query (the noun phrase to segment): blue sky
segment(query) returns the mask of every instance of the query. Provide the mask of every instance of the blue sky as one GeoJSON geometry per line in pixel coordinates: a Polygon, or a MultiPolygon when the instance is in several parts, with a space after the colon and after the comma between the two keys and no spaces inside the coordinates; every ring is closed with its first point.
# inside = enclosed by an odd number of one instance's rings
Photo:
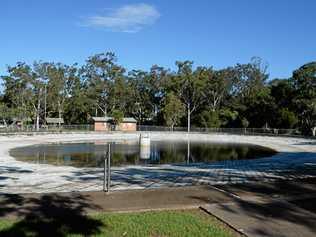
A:
{"type": "Polygon", "coordinates": [[[289,77],[294,69],[307,62],[316,60],[316,0],[310,0],[208,0],[155,0],[151,1],[103,0],[91,0],[87,1],[63,0],[46,1],[38,0],[0,0],[0,74],[4,74],[6,65],[12,65],[19,61],[25,61],[29,63],[35,60],[57,61],[69,64],[76,62],[82,64],[87,57],[96,53],[111,51],[116,53],[120,64],[130,69],[141,69],[148,70],[153,63],[173,69],[175,60],[193,60],[196,65],[202,65],[213,66],[218,69],[238,63],[247,63],[253,55],[261,57],[269,63],[270,78],[289,77]]]}

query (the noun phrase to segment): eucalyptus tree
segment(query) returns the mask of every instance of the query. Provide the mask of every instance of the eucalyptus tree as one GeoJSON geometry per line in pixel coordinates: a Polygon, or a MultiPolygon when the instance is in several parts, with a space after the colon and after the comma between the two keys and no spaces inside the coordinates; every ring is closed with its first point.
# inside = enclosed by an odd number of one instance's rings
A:
{"type": "Polygon", "coordinates": [[[229,94],[231,89],[232,83],[232,73],[230,69],[225,69],[216,71],[211,68],[203,67],[198,67],[195,72],[196,77],[200,78],[200,80],[205,81],[205,86],[203,90],[203,95],[205,99],[205,102],[212,112],[214,112],[219,109],[220,106],[229,94]]]}
{"type": "Polygon", "coordinates": [[[273,116],[275,121],[275,127],[289,129],[293,128],[297,125],[298,121],[298,117],[295,112],[296,108],[294,103],[295,95],[294,81],[290,78],[291,79],[275,79],[269,82],[270,93],[274,100],[276,106],[275,111],[275,116],[273,116]]]}
{"type": "Polygon", "coordinates": [[[157,123],[159,119],[159,115],[163,112],[161,110],[163,101],[166,95],[166,84],[168,81],[170,77],[170,70],[163,67],[157,65],[153,65],[150,69],[149,74],[149,76],[145,78],[145,82],[147,85],[153,109],[154,117],[156,120],[157,123]]]}
{"type": "Polygon", "coordinates": [[[17,65],[12,67],[8,67],[8,71],[9,75],[2,77],[4,84],[4,97],[9,106],[10,107],[15,109],[17,118],[23,120],[29,117],[34,118],[34,124],[38,130],[39,129],[40,117],[42,108],[41,106],[42,102],[43,88],[43,81],[41,77],[36,73],[32,67],[24,63],[17,63],[17,65]]]}
{"type": "Polygon", "coordinates": [[[189,133],[190,131],[191,121],[191,117],[192,113],[196,111],[205,101],[205,96],[204,92],[205,86],[205,81],[203,77],[197,77],[198,72],[196,71],[194,72],[192,68],[193,62],[191,61],[186,61],[182,62],[178,61],[176,63],[178,69],[177,73],[173,76],[171,85],[175,92],[186,106],[187,114],[187,129],[189,133]]]}
{"type": "Polygon", "coordinates": [[[32,93],[30,94],[33,98],[33,100],[31,100],[35,115],[35,119],[34,123],[37,131],[38,129],[39,131],[41,119],[43,122],[43,111],[45,114],[45,106],[46,101],[44,101],[46,95],[45,86],[47,82],[46,71],[46,67],[47,63],[35,62],[34,61],[33,68],[33,76],[31,81],[30,82],[30,88],[32,89],[32,93]]]}
{"type": "Polygon", "coordinates": [[[89,57],[81,71],[82,73],[82,77],[87,88],[87,95],[92,103],[95,110],[95,115],[97,116],[100,110],[105,117],[109,108],[109,102],[110,90],[111,84],[117,75],[122,72],[122,68],[116,64],[117,59],[114,53],[108,52],[106,53],[96,54],[96,55],[89,57]]]}
{"type": "Polygon", "coordinates": [[[4,100],[9,108],[19,108],[21,114],[17,116],[22,117],[29,116],[28,112],[29,110],[29,100],[28,102],[29,96],[27,90],[27,82],[31,76],[30,73],[31,70],[29,66],[22,62],[18,62],[15,66],[8,66],[7,71],[8,75],[2,77],[4,88],[4,100]]]}
{"type": "Polygon", "coordinates": [[[0,121],[0,123],[3,125],[7,126],[11,119],[12,119],[12,115],[13,110],[9,108],[8,107],[4,102],[0,102],[0,119],[2,120],[2,124],[0,121]]]}
{"type": "Polygon", "coordinates": [[[128,109],[128,113],[135,117],[138,122],[142,124],[147,120],[151,119],[154,115],[154,107],[152,102],[151,97],[150,91],[146,82],[147,78],[149,77],[148,72],[143,71],[139,70],[133,70],[128,73],[128,86],[130,90],[130,96],[128,109]]]}
{"type": "Polygon", "coordinates": [[[238,64],[230,70],[233,73],[232,78],[232,85],[230,94],[233,98],[231,102],[232,108],[239,113],[239,121],[248,121],[247,124],[251,126],[262,126],[266,125],[271,122],[270,115],[271,117],[271,110],[273,110],[273,98],[271,98],[269,88],[267,88],[267,80],[269,76],[267,72],[268,65],[261,58],[255,57],[252,58],[250,63],[244,64],[238,64]],[[261,110],[265,110],[265,112],[260,112],[261,110]]]}
{"type": "Polygon", "coordinates": [[[313,62],[306,64],[301,67],[293,72],[293,77],[296,94],[295,99],[296,108],[299,115],[301,128],[304,134],[314,134],[315,136],[316,130],[316,72],[316,62],[313,62]]]}
{"type": "Polygon", "coordinates": [[[268,65],[262,59],[257,57],[253,57],[250,63],[244,64],[238,64],[232,69],[234,74],[232,79],[234,84],[232,88],[232,93],[238,97],[242,100],[251,98],[255,96],[258,92],[266,86],[266,83],[269,76],[267,72],[268,65]]]}
{"type": "Polygon", "coordinates": [[[81,70],[74,65],[69,69],[73,72],[71,74],[72,76],[68,78],[67,86],[68,94],[65,105],[65,114],[64,112],[65,121],[71,124],[86,124],[91,116],[92,117],[94,111],[90,108],[94,106],[94,101],[90,100],[87,94],[88,89],[81,79],[81,70]]]}
{"type": "Polygon", "coordinates": [[[108,109],[111,114],[114,111],[119,111],[123,114],[125,114],[127,110],[127,106],[128,102],[130,99],[130,90],[129,90],[126,76],[124,75],[125,71],[125,69],[119,66],[113,68],[113,78],[109,83],[109,90],[108,109]]]}
{"type": "Polygon", "coordinates": [[[175,125],[179,124],[180,120],[185,114],[185,107],[180,99],[172,92],[169,92],[164,99],[164,105],[162,109],[163,113],[164,120],[166,121],[166,125],[170,127],[173,132],[173,130],[175,125]]]}
{"type": "Polygon", "coordinates": [[[48,81],[46,90],[47,92],[48,105],[49,109],[49,114],[52,115],[58,116],[58,118],[63,118],[67,102],[72,95],[73,84],[74,84],[77,77],[77,70],[76,65],[69,66],[59,63],[49,63],[46,67],[48,81]]]}

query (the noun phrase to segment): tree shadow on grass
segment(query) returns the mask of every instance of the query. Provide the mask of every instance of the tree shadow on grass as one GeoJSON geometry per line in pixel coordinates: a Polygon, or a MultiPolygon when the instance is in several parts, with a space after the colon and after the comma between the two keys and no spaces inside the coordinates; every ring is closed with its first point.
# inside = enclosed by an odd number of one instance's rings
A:
{"type": "Polygon", "coordinates": [[[86,215],[86,209],[97,209],[98,207],[93,205],[81,194],[66,196],[54,194],[51,194],[38,197],[23,197],[23,195],[7,195],[1,196],[0,207],[0,216],[10,217],[11,216],[19,218],[14,224],[4,229],[0,229],[0,236],[49,236],[60,237],[72,234],[79,234],[85,236],[90,236],[99,233],[103,223],[86,215]]]}

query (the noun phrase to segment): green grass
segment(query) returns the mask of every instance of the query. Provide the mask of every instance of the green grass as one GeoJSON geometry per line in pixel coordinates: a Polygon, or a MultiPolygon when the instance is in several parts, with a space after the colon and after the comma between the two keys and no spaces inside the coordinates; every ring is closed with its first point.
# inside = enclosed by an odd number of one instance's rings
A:
{"type": "Polygon", "coordinates": [[[52,235],[59,236],[127,236],[144,237],[148,236],[153,237],[172,236],[177,237],[201,236],[206,237],[210,236],[223,237],[237,236],[234,232],[212,217],[199,210],[191,210],[187,211],[164,211],[118,214],[100,214],[89,216],[90,223],[98,223],[97,227],[93,224],[93,231],[85,232],[90,226],[84,227],[81,222],[75,224],[81,226],[79,229],[60,224],[56,225],[56,223],[50,226],[50,222],[55,220],[47,220],[47,222],[40,221],[40,223],[30,220],[28,224],[25,220],[0,220],[0,236],[40,236],[44,234],[48,236],[52,235]],[[55,228],[59,228],[58,232],[55,228]],[[44,226],[41,230],[41,225],[44,226]]]}

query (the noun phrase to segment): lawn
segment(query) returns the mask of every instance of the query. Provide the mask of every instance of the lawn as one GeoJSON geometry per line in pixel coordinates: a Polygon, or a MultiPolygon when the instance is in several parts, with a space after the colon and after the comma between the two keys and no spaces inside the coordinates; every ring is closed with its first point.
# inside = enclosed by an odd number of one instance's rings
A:
{"type": "Polygon", "coordinates": [[[149,236],[153,237],[172,236],[177,236],[181,237],[190,236],[201,236],[205,237],[210,236],[222,237],[237,236],[234,232],[226,226],[211,216],[199,210],[186,210],[184,211],[162,211],[135,213],[115,214],[99,214],[81,218],[76,217],[72,222],[68,216],[66,220],[57,219],[59,220],[52,219],[44,220],[37,217],[32,219],[12,220],[0,220],[0,236],[116,236],[127,236],[144,237],[149,236]]]}

